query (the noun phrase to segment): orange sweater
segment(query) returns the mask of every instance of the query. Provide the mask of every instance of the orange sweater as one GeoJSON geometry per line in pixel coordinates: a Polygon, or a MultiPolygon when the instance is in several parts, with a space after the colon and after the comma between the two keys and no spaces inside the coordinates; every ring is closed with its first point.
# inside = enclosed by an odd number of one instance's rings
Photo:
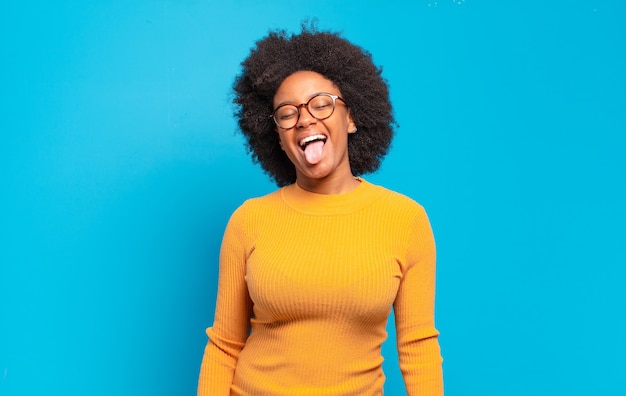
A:
{"type": "Polygon", "coordinates": [[[422,207],[405,196],[361,180],[361,186],[346,194],[324,195],[307,192],[294,184],[263,197],[249,200],[234,212],[227,226],[221,248],[218,293],[214,323],[207,331],[209,337],[200,372],[198,396],[246,395],[279,396],[309,395],[330,396],[365,396],[382,395],[383,381],[381,345],[386,338],[386,322],[393,304],[400,365],[408,395],[443,395],[442,362],[434,319],[435,247],[430,225],[422,207]]]}

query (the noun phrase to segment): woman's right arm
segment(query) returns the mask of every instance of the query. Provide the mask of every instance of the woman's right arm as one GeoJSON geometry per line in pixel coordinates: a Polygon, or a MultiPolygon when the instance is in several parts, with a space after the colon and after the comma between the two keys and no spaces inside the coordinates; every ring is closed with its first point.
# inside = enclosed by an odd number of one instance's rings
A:
{"type": "Polygon", "coordinates": [[[250,318],[252,314],[252,305],[245,280],[246,259],[248,254],[246,240],[246,232],[244,210],[241,206],[232,215],[226,228],[221,246],[218,288],[214,322],[212,327],[206,329],[209,340],[205,349],[200,372],[197,396],[230,396],[230,389],[239,353],[243,347],[250,332],[250,318]]]}

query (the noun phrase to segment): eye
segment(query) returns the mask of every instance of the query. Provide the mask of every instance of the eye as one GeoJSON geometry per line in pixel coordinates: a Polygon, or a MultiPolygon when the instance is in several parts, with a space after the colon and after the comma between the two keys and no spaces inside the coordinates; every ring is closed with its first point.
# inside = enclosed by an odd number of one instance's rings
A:
{"type": "Polygon", "coordinates": [[[312,106],[314,110],[322,110],[326,108],[330,107],[330,104],[326,103],[317,103],[312,106]]]}
{"type": "Polygon", "coordinates": [[[287,114],[286,113],[284,114],[279,114],[278,118],[280,119],[278,120],[288,120],[294,117],[295,115],[295,113],[291,113],[287,114]]]}
{"type": "Polygon", "coordinates": [[[282,107],[276,111],[276,116],[277,120],[288,120],[293,118],[297,116],[297,109],[293,106],[284,106],[282,107]]]}
{"type": "Polygon", "coordinates": [[[310,104],[310,108],[314,109],[315,110],[323,110],[332,107],[332,98],[324,95],[313,98],[310,104]]]}

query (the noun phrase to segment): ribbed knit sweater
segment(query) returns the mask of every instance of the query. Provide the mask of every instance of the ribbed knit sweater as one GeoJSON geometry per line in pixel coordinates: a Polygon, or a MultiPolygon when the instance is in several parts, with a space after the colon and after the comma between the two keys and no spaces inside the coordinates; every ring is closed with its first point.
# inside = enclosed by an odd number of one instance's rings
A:
{"type": "Polygon", "coordinates": [[[217,302],[213,326],[206,330],[209,337],[200,372],[198,396],[250,395],[258,396],[365,396],[382,395],[384,376],[382,369],[381,345],[387,337],[386,322],[393,306],[400,366],[408,395],[438,396],[443,394],[442,362],[434,320],[435,246],[428,219],[422,207],[407,197],[362,180],[361,185],[346,194],[328,195],[310,193],[293,184],[263,197],[248,200],[233,213],[226,229],[221,247],[217,302]]]}

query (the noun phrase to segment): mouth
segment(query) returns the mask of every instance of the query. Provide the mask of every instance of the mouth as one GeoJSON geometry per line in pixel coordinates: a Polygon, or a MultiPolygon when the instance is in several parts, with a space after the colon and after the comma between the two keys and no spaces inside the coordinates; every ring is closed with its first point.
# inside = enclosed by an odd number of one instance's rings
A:
{"type": "Polygon", "coordinates": [[[302,150],[305,151],[307,146],[312,143],[321,141],[322,143],[326,143],[327,138],[326,136],[321,134],[320,134],[308,136],[299,141],[299,145],[302,150]]]}

